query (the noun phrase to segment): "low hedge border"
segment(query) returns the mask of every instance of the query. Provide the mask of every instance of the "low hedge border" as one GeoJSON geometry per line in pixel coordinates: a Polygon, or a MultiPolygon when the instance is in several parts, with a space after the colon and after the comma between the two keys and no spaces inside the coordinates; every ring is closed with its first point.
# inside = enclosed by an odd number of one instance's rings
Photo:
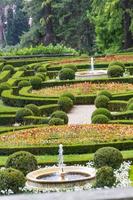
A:
{"type": "Polygon", "coordinates": [[[119,119],[121,120],[111,120],[110,123],[113,124],[131,124],[132,125],[133,124],[133,120],[128,119],[130,120],[123,120],[119,119]]]}
{"type": "Polygon", "coordinates": [[[0,73],[0,83],[7,81],[10,77],[11,76],[11,72],[8,70],[9,71],[4,71],[0,73]]]}
{"type": "Polygon", "coordinates": [[[49,105],[44,105],[39,107],[41,111],[41,114],[44,114],[48,116],[54,112],[54,111],[59,110],[59,105],[57,104],[53,104],[49,105]]]}
{"type": "Polygon", "coordinates": [[[15,115],[11,114],[13,115],[9,114],[0,114],[0,125],[3,125],[1,126],[6,125],[11,125],[15,123],[15,115]]]}
{"type": "Polygon", "coordinates": [[[57,100],[56,99],[52,99],[46,98],[47,99],[42,98],[38,98],[26,97],[17,96],[13,95],[13,90],[6,90],[2,92],[1,96],[3,101],[6,105],[13,106],[22,107],[28,104],[35,104],[39,106],[44,105],[52,104],[56,104],[57,102],[57,100]]]}
{"type": "MultiPolygon", "coordinates": [[[[120,150],[129,150],[133,149],[133,140],[129,140],[127,141],[123,141],[107,143],[92,144],[80,145],[64,145],[63,149],[64,151],[64,155],[75,154],[80,154],[93,153],[97,151],[100,148],[109,146],[114,147],[120,150]]],[[[58,146],[50,146],[46,145],[48,146],[39,146],[15,147],[0,147],[0,155],[9,155],[15,152],[20,151],[27,151],[32,153],[35,155],[45,155],[43,154],[50,155],[57,155],[58,153],[58,146]]]]}
{"type": "Polygon", "coordinates": [[[97,78],[93,79],[87,79],[73,80],[57,81],[52,81],[54,82],[50,81],[44,82],[42,84],[42,88],[48,87],[59,86],[72,84],[79,83],[87,82],[96,83],[107,83],[112,82],[127,83],[133,83],[133,76],[127,76],[129,77],[125,77],[109,78],[103,78],[95,79],[97,78]]]}
{"type": "Polygon", "coordinates": [[[129,120],[133,119],[133,111],[125,111],[127,112],[113,113],[115,114],[112,113],[113,120],[117,120],[122,119],[120,120],[125,119],[129,119],[129,120]]]}

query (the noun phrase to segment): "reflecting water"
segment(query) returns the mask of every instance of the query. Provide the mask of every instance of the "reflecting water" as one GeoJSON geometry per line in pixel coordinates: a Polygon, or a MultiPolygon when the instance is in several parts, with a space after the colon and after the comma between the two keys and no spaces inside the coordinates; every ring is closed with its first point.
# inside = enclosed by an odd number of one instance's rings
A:
{"type": "Polygon", "coordinates": [[[53,173],[41,176],[40,175],[37,179],[41,180],[52,181],[59,181],[63,180],[68,181],[72,181],[79,180],[89,177],[89,174],[74,172],[68,172],[70,173],[66,173],[62,174],[64,175],[62,178],[60,173],[53,173]]]}

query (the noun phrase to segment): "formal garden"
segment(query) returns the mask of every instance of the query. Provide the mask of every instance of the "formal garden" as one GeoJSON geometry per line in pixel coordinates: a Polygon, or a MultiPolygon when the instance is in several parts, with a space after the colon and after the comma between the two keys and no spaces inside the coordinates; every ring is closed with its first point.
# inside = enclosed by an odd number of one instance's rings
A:
{"type": "Polygon", "coordinates": [[[60,144],[63,144],[64,155],[62,162],[65,171],[65,165],[70,166],[87,166],[96,170],[96,177],[91,185],[89,180],[85,185],[65,185],[68,191],[78,188],[85,190],[95,187],[124,187],[132,185],[133,175],[133,166],[132,168],[133,152],[132,148],[133,142],[133,61],[133,55],[120,54],[103,57],[96,57],[94,63],[91,63],[91,58],[85,55],[79,56],[77,51],[68,54],[61,54],[57,52],[56,56],[51,55],[38,57],[34,56],[20,56],[8,55],[1,57],[0,67],[1,71],[0,76],[0,92],[1,96],[0,105],[0,164],[1,168],[0,174],[0,186],[1,194],[24,192],[51,191],[65,191],[64,187],[60,188],[56,186],[43,186],[44,188],[38,186],[32,185],[32,181],[26,181],[28,173],[41,168],[48,166],[51,171],[52,166],[58,165],[58,149],[60,144]],[[90,120],[88,123],[76,123],[77,116],[74,112],[75,123],[70,123],[70,113],[73,113],[73,109],[77,109],[79,106],[84,115],[89,112],[90,120]],[[107,74],[96,77],[85,77],[88,72],[92,73],[91,64],[94,64],[94,69],[95,73],[101,70],[106,70],[107,74]],[[76,77],[77,72],[81,74],[85,72],[85,76],[81,78],[76,77]],[[86,110],[82,111],[82,106],[88,106],[86,110]],[[88,109],[93,106],[92,112],[88,109]]]}
{"type": "Polygon", "coordinates": [[[25,195],[30,194],[61,192],[66,195],[64,192],[90,191],[103,191],[103,189],[109,189],[133,187],[133,14],[133,7],[132,0],[115,0],[111,1],[87,0],[78,1],[74,0],[0,0],[0,196],[9,195],[23,194],[25,195]]]}

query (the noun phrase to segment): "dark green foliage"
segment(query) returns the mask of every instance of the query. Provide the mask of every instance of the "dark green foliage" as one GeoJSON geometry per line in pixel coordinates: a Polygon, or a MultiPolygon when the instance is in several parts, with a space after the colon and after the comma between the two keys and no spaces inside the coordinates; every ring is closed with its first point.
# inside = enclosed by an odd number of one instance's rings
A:
{"type": "Polygon", "coordinates": [[[51,118],[49,121],[49,125],[51,126],[56,125],[64,125],[64,120],[60,118],[53,118],[55,117],[51,118]]]}
{"type": "Polygon", "coordinates": [[[104,95],[108,97],[110,100],[112,98],[112,94],[106,90],[101,90],[103,91],[98,92],[98,97],[100,95],[104,95]]]}
{"type": "Polygon", "coordinates": [[[37,76],[30,79],[31,86],[32,84],[33,89],[37,89],[41,88],[42,80],[40,77],[37,76]]]}
{"type": "Polygon", "coordinates": [[[115,65],[108,67],[108,72],[107,70],[108,76],[109,77],[122,77],[124,72],[122,67],[118,65],[115,65]]]}
{"type": "Polygon", "coordinates": [[[62,94],[61,97],[69,97],[73,102],[74,103],[76,99],[75,98],[75,97],[72,93],[66,92],[62,94]]]}
{"type": "Polygon", "coordinates": [[[123,162],[123,158],[121,153],[118,149],[111,147],[104,147],[99,149],[98,149],[94,155],[94,163],[96,168],[100,168],[104,166],[109,166],[115,169],[115,168],[119,168],[122,162],[123,162]]]}
{"type": "Polygon", "coordinates": [[[62,69],[67,68],[69,68],[75,71],[76,73],[77,71],[77,66],[73,64],[68,64],[64,66],[63,65],[62,69]]]}
{"type": "Polygon", "coordinates": [[[73,106],[73,101],[68,97],[60,97],[58,101],[59,108],[64,111],[67,112],[69,112],[73,106]]]}
{"type": "Polygon", "coordinates": [[[75,79],[75,71],[69,68],[66,68],[62,69],[59,73],[59,79],[62,80],[71,80],[75,79]]]}
{"type": "Polygon", "coordinates": [[[59,118],[64,120],[64,124],[68,124],[68,117],[66,113],[62,111],[56,111],[51,114],[51,118],[59,118]]]}
{"type": "Polygon", "coordinates": [[[36,77],[38,77],[42,79],[42,81],[45,81],[46,79],[46,74],[44,73],[36,73],[36,77]]]}
{"type": "Polygon", "coordinates": [[[108,107],[109,99],[107,96],[103,95],[100,95],[96,97],[95,102],[95,106],[98,108],[107,108],[108,107]]]}
{"type": "Polygon", "coordinates": [[[120,66],[124,69],[122,70],[125,71],[125,67],[124,63],[117,61],[113,61],[115,62],[111,62],[109,65],[109,67],[111,66],[118,65],[116,66],[120,66]]]}
{"type": "Polygon", "coordinates": [[[92,117],[90,118],[92,118],[97,115],[101,114],[107,116],[110,120],[112,117],[112,116],[109,110],[105,108],[100,108],[96,109],[92,114],[92,117]]]}
{"type": "Polygon", "coordinates": [[[0,172],[0,194],[2,190],[5,194],[8,194],[9,189],[10,190],[15,194],[20,192],[21,190],[25,185],[25,180],[26,182],[24,175],[21,171],[11,168],[6,168],[8,169],[1,169],[0,172]]]}
{"type": "Polygon", "coordinates": [[[22,82],[21,80],[18,84],[18,86],[20,89],[27,86],[30,86],[32,84],[28,81],[24,80],[22,82]]]}
{"type": "Polygon", "coordinates": [[[33,112],[31,110],[26,108],[23,108],[19,110],[16,112],[16,121],[22,123],[24,119],[25,116],[32,116],[33,114],[33,112]]]}
{"type": "Polygon", "coordinates": [[[13,75],[14,71],[14,67],[11,65],[5,65],[2,70],[3,71],[5,71],[10,70],[13,75]]]}
{"type": "Polygon", "coordinates": [[[93,117],[92,118],[92,123],[95,124],[107,124],[109,122],[109,118],[105,115],[101,114],[98,114],[93,117]]]}
{"type": "Polygon", "coordinates": [[[47,72],[47,71],[46,67],[39,67],[38,69],[37,67],[37,72],[43,72],[43,73],[47,72]]]}
{"type": "Polygon", "coordinates": [[[40,109],[38,108],[39,107],[34,104],[29,104],[24,107],[32,111],[35,116],[40,116],[40,109]]]}
{"type": "Polygon", "coordinates": [[[11,86],[7,83],[1,83],[0,86],[0,96],[3,90],[7,90],[11,88],[11,86]]]}
{"type": "Polygon", "coordinates": [[[20,170],[22,172],[23,172],[24,175],[28,174],[28,173],[37,169],[37,161],[34,155],[28,152],[24,151],[21,151],[17,152],[9,156],[7,160],[5,165],[7,168],[10,167],[20,170]]]}
{"type": "Polygon", "coordinates": [[[113,186],[116,180],[113,170],[113,168],[108,166],[104,166],[100,168],[99,168],[97,172],[96,173],[96,181],[95,186],[96,188],[111,187],[113,186]]]}

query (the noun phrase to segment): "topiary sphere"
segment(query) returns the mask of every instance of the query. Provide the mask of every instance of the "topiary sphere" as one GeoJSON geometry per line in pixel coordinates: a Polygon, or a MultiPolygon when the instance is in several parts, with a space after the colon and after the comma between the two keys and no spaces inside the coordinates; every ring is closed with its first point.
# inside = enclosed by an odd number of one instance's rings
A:
{"type": "Polygon", "coordinates": [[[94,163],[96,168],[99,168],[105,166],[109,166],[113,168],[114,169],[115,169],[119,168],[121,164],[123,161],[123,157],[121,153],[118,149],[111,147],[105,147],[98,149],[94,155],[94,163]]]}
{"type": "Polygon", "coordinates": [[[51,118],[49,121],[49,125],[51,126],[56,125],[64,125],[64,120],[60,118],[51,118]]]}
{"type": "Polygon", "coordinates": [[[74,103],[75,101],[75,97],[72,93],[66,92],[62,94],[61,97],[69,97],[74,103]]]}
{"type": "Polygon", "coordinates": [[[116,178],[113,171],[113,168],[108,166],[104,166],[104,167],[99,168],[97,172],[96,173],[96,180],[95,187],[99,188],[106,187],[111,187],[115,184],[116,178]]]}
{"type": "Polygon", "coordinates": [[[24,151],[21,151],[14,153],[8,157],[8,158],[5,165],[7,168],[10,167],[20,170],[22,172],[23,172],[24,175],[28,174],[28,173],[37,169],[37,161],[34,155],[28,152],[24,151]]]}
{"type": "Polygon", "coordinates": [[[15,193],[19,193],[22,188],[24,188],[25,184],[25,180],[26,182],[24,174],[20,171],[12,168],[8,168],[6,169],[0,169],[0,192],[3,191],[4,191],[5,194],[8,194],[9,189],[10,190],[14,193],[17,194],[15,193]]]}
{"type": "Polygon", "coordinates": [[[58,101],[59,108],[64,111],[67,112],[69,112],[73,106],[73,101],[68,97],[60,97],[58,101]]]}
{"type": "Polygon", "coordinates": [[[30,79],[31,86],[32,84],[33,89],[37,89],[41,88],[42,80],[40,77],[36,76],[30,79]]]}
{"type": "Polygon", "coordinates": [[[43,72],[43,73],[47,72],[47,71],[46,67],[39,67],[38,69],[37,67],[37,72],[43,72]]]}
{"type": "Polygon", "coordinates": [[[24,80],[22,81],[21,81],[18,83],[18,87],[21,88],[31,86],[31,83],[29,81],[24,80]]]}
{"type": "Polygon", "coordinates": [[[7,83],[1,83],[0,86],[0,96],[1,94],[4,90],[8,90],[12,87],[7,83]]]}
{"type": "Polygon", "coordinates": [[[7,71],[8,69],[11,73],[12,75],[14,72],[14,67],[11,65],[5,65],[2,70],[3,71],[7,71]]]}
{"type": "Polygon", "coordinates": [[[69,68],[76,72],[77,72],[77,66],[72,64],[68,64],[62,67],[64,68],[61,69],[68,68],[69,68]]]}
{"type": "Polygon", "coordinates": [[[29,104],[24,107],[32,111],[35,116],[40,116],[41,113],[39,107],[37,105],[33,104],[29,104]]]}
{"type": "Polygon", "coordinates": [[[54,117],[55,118],[59,118],[64,120],[64,124],[68,124],[68,117],[66,113],[62,111],[56,111],[52,113],[50,117],[53,118],[54,117]]]}
{"type": "Polygon", "coordinates": [[[110,100],[112,98],[112,94],[106,90],[103,90],[99,92],[98,95],[98,96],[103,95],[109,98],[110,100]]]}
{"type": "Polygon", "coordinates": [[[107,108],[108,106],[108,104],[110,100],[107,96],[103,95],[100,95],[96,97],[95,102],[95,106],[98,108],[107,108]]]}
{"type": "Polygon", "coordinates": [[[115,62],[111,62],[109,65],[109,67],[112,66],[117,65],[123,68],[124,72],[125,70],[125,65],[122,63],[118,61],[113,61],[115,62]]]}
{"type": "Polygon", "coordinates": [[[102,114],[97,114],[99,115],[94,115],[96,116],[92,117],[92,123],[95,124],[107,124],[109,122],[109,118],[106,116],[102,114]]]}
{"type": "Polygon", "coordinates": [[[107,70],[108,77],[122,77],[124,72],[122,67],[117,65],[112,66],[108,67],[108,72],[107,70]]]}
{"type": "Polygon", "coordinates": [[[59,73],[59,79],[62,80],[71,80],[75,79],[75,71],[69,68],[63,68],[59,73]]]}
{"type": "Polygon", "coordinates": [[[33,116],[34,115],[32,111],[31,110],[26,108],[21,108],[23,109],[19,109],[16,113],[16,121],[20,123],[22,123],[24,119],[25,116],[33,116]]]}
{"type": "Polygon", "coordinates": [[[92,118],[97,115],[101,114],[106,116],[107,117],[109,118],[107,119],[111,119],[112,117],[111,113],[108,109],[104,108],[97,108],[92,114],[91,118],[92,118]]]}
{"type": "Polygon", "coordinates": [[[42,73],[36,73],[36,76],[42,79],[42,81],[45,81],[46,79],[46,74],[42,73]]]}

